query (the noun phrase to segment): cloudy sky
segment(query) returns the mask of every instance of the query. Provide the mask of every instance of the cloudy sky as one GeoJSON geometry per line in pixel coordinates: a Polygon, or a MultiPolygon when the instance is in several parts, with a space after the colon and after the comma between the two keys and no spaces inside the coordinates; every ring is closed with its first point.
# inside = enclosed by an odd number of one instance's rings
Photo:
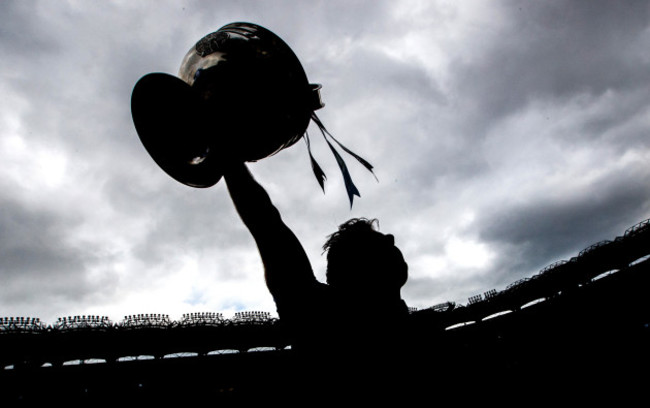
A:
{"type": "Polygon", "coordinates": [[[650,215],[650,10],[648,1],[558,1],[536,2],[494,1],[124,1],[2,1],[0,10],[0,316],[37,316],[49,323],[62,316],[87,314],[106,315],[117,321],[132,313],[165,313],[176,319],[189,312],[223,312],[226,317],[239,310],[276,310],[263,282],[262,266],[253,241],[235,213],[223,182],[208,189],[194,189],[176,182],[157,167],[140,142],[131,120],[130,94],[138,78],[154,71],[176,74],[184,54],[203,36],[232,21],[251,21],[271,29],[289,44],[301,61],[311,82],[323,84],[322,96],[327,106],[318,113],[332,134],[375,166],[378,181],[350,157],[347,162],[361,195],[350,209],[337,165],[315,126],[310,127],[313,152],[328,176],[325,195],[312,174],[304,142],[249,166],[302,242],[320,279],[324,278],[325,260],[320,247],[341,222],[356,216],[379,218],[381,231],[394,234],[410,266],[410,279],[402,293],[409,306],[422,308],[450,300],[465,305],[469,296],[504,287],[603,239],[612,239],[650,215]]]}

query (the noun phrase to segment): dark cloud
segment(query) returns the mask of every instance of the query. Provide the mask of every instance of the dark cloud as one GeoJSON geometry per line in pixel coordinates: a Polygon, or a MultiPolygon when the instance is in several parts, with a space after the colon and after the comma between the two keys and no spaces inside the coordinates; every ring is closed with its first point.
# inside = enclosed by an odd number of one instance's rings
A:
{"type": "Polygon", "coordinates": [[[485,128],[496,119],[525,107],[532,100],[543,98],[568,98],[577,93],[601,94],[609,90],[631,91],[641,86],[646,89],[650,76],[642,45],[647,43],[648,5],[643,1],[631,2],[622,7],[613,7],[609,1],[567,2],[539,3],[522,5],[516,4],[503,9],[505,23],[498,34],[487,32],[486,36],[494,36],[493,41],[480,48],[474,47],[471,57],[456,60],[451,69],[455,74],[455,84],[463,95],[474,100],[473,105],[480,109],[474,112],[481,120],[471,122],[485,128]]]}
{"type": "Polygon", "coordinates": [[[86,281],[85,270],[95,259],[91,248],[79,248],[69,243],[69,230],[83,221],[72,214],[63,214],[40,208],[30,208],[6,199],[1,201],[0,222],[0,285],[0,300],[6,310],[18,309],[32,303],[42,304],[57,298],[72,301],[84,299],[89,291],[97,290],[95,283],[86,281]]]}
{"type": "Polygon", "coordinates": [[[504,201],[500,207],[494,208],[486,212],[476,226],[482,240],[502,250],[496,273],[505,275],[500,279],[512,280],[512,276],[529,276],[537,270],[556,261],[576,256],[583,249],[602,240],[612,240],[623,234],[626,229],[645,217],[650,207],[650,192],[646,189],[647,171],[637,174],[617,174],[595,183],[587,189],[574,194],[557,197],[540,197],[536,200],[524,203],[511,203],[504,201]]]}
{"type": "Polygon", "coordinates": [[[14,70],[4,71],[5,75],[15,75],[20,74],[21,70],[31,64],[38,65],[42,58],[62,51],[61,45],[57,41],[52,31],[48,31],[43,23],[34,18],[38,13],[30,2],[3,2],[0,6],[0,13],[2,20],[2,26],[0,30],[0,49],[4,55],[11,56],[14,64],[14,70]]]}

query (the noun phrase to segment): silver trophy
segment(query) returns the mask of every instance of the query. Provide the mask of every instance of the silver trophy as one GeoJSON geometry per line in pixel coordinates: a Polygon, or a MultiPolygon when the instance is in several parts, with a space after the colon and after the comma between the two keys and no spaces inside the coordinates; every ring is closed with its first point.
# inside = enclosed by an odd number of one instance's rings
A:
{"type": "Polygon", "coordinates": [[[157,164],[168,174],[181,183],[198,188],[210,187],[220,180],[228,163],[237,161],[252,162],[265,158],[293,145],[301,138],[306,140],[313,171],[320,185],[324,189],[325,174],[312,155],[307,128],[311,120],[317,125],[336,158],[343,175],[351,205],[354,195],[360,196],[352,181],[344,161],[332,142],[354,157],[372,172],[372,165],[339,143],[327,130],[314,112],[324,106],[321,100],[319,84],[310,84],[297,57],[285,42],[272,32],[255,24],[239,22],[229,24],[202,38],[185,55],[177,77],[162,72],[144,75],[136,84],[132,92],[131,107],[134,125],[142,143],[157,164]]]}

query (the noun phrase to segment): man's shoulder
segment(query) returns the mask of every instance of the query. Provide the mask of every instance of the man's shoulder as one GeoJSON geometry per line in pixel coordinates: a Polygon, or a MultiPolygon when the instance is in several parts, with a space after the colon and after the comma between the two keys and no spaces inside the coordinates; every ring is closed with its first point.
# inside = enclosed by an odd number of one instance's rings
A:
{"type": "Polygon", "coordinates": [[[290,293],[286,293],[282,296],[275,296],[275,301],[280,318],[287,317],[295,318],[307,314],[312,314],[329,306],[333,297],[331,289],[328,285],[314,280],[312,284],[306,285],[290,293]]]}

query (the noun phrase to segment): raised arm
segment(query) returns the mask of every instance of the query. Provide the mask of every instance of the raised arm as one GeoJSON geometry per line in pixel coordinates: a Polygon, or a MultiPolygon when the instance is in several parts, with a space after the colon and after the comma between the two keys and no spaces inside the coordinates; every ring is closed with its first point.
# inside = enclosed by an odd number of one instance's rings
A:
{"type": "Polygon", "coordinates": [[[289,302],[293,299],[298,299],[303,292],[312,285],[317,283],[307,256],[301,244],[295,235],[284,223],[279,212],[264,189],[253,177],[244,163],[231,166],[224,176],[230,194],[236,209],[255,240],[264,265],[266,283],[279,308],[281,302],[289,302]]]}

